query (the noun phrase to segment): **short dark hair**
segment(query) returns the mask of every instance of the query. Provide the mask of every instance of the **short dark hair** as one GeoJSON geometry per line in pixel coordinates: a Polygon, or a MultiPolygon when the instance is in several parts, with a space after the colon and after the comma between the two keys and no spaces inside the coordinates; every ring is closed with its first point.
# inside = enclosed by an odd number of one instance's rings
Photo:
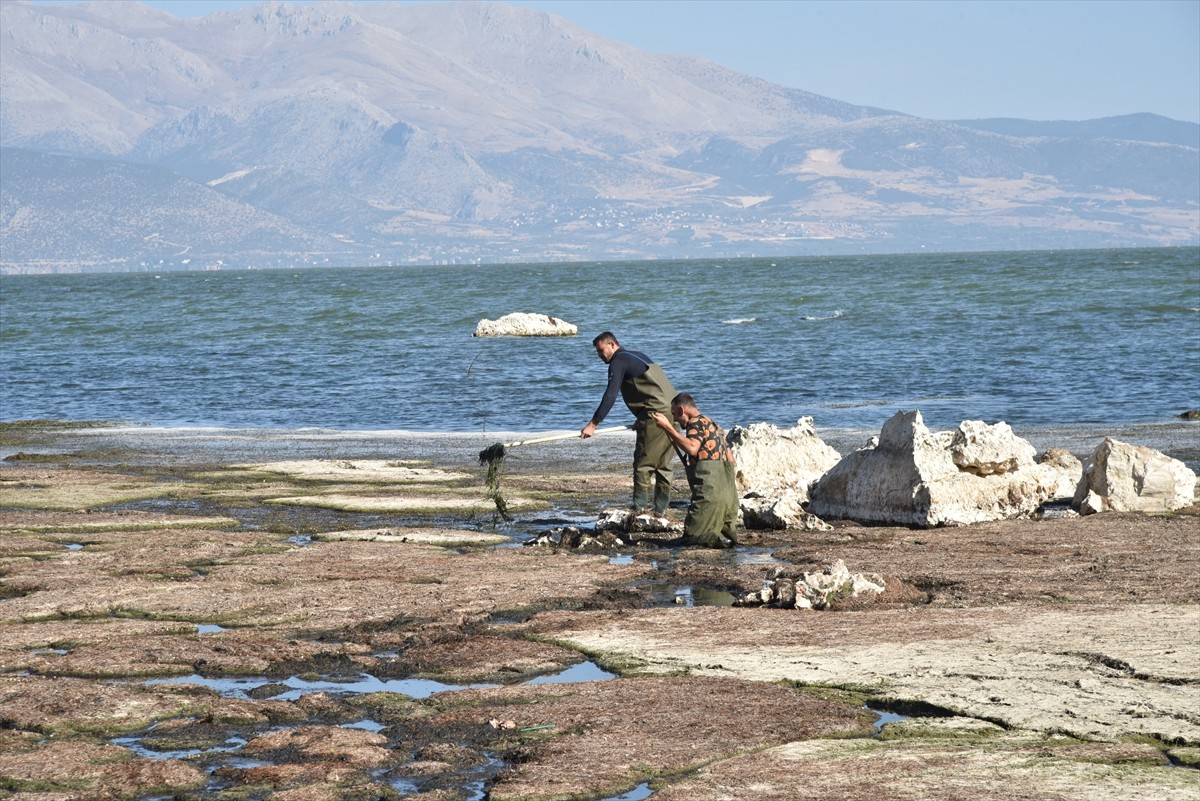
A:
{"type": "Polygon", "coordinates": [[[685,392],[681,392],[674,397],[671,402],[672,409],[677,406],[684,407],[697,408],[694,400],[692,396],[685,392]]]}
{"type": "Polygon", "coordinates": [[[593,346],[595,346],[602,342],[611,342],[616,345],[620,345],[615,335],[610,331],[604,331],[595,337],[592,342],[593,346]]]}

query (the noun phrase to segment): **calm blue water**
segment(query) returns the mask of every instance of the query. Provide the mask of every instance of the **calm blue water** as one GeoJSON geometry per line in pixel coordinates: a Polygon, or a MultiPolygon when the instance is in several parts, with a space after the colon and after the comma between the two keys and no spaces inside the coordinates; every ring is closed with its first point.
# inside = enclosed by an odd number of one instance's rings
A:
{"type": "MultiPolygon", "coordinates": [[[[605,369],[589,345],[593,334],[611,328],[625,345],[648,352],[701,407],[726,427],[760,421],[789,425],[802,415],[813,415],[817,426],[876,429],[897,410],[919,408],[932,428],[950,428],[965,418],[1023,426],[1122,424],[1168,420],[1200,404],[1200,249],[1150,249],[581,264],[6,277],[0,279],[0,419],[118,420],[148,425],[470,432],[572,430],[587,422],[603,389],[605,369]],[[473,338],[476,322],[515,311],[550,313],[580,326],[573,338],[473,338]]],[[[628,421],[619,401],[607,424],[628,421]]]]}

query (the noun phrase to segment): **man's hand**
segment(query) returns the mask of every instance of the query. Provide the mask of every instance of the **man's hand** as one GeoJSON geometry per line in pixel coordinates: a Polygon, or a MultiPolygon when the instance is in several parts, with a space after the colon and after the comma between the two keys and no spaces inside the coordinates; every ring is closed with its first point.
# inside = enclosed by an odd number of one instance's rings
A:
{"type": "Polygon", "coordinates": [[[596,427],[596,423],[593,421],[587,424],[580,432],[580,437],[585,439],[590,437],[594,434],[596,427]]]}
{"type": "Polygon", "coordinates": [[[660,412],[655,411],[650,413],[650,418],[657,426],[666,431],[673,431],[674,427],[671,421],[664,415],[660,412]]]}

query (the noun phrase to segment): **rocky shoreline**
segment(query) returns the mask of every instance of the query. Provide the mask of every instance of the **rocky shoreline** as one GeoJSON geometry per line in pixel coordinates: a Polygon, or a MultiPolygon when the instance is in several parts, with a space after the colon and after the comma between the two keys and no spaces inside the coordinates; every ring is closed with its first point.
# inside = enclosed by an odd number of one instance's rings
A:
{"type": "MultiPolygon", "coordinates": [[[[502,479],[514,520],[497,520],[474,454],[503,436],[224,432],[4,426],[0,445],[0,788],[19,800],[280,798],[290,801],[375,798],[603,799],[630,792],[659,801],[766,801],[810,795],[850,799],[995,797],[1200,799],[1200,508],[1158,515],[1106,511],[1076,519],[1010,520],[925,529],[835,522],[821,530],[750,529],[732,554],[643,543],[594,552],[524,545],[554,527],[584,524],[628,495],[627,437],[543,446],[512,454],[502,479]],[[834,596],[820,610],[732,604],[782,578],[810,575],[838,563],[876,579],[883,591],[834,596]],[[567,678],[573,668],[588,667],[585,681],[567,678]]],[[[1177,427],[1173,446],[1125,432],[1107,432],[1187,458],[1196,429],[1177,427]]]]}

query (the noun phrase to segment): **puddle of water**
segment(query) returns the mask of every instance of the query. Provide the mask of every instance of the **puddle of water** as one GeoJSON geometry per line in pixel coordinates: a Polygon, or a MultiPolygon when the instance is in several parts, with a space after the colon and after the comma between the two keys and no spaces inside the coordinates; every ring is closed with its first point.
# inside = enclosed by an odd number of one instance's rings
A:
{"type": "Polygon", "coordinates": [[[146,680],[145,684],[179,683],[196,684],[208,687],[225,697],[248,699],[251,691],[268,684],[282,684],[290,689],[263,700],[295,700],[305,695],[321,692],[336,694],[392,692],[406,695],[412,698],[426,698],[434,694],[453,690],[489,688],[498,686],[491,684],[451,685],[427,679],[408,679],[382,680],[369,674],[362,674],[353,678],[308,681],[295,676],[279,681],[263,677],[245,678],[207,678],[193,674],[188,676],[146,680]]]}
{"type": "Polygon", "coordinates": [[[864,705],[864,709],[878,716],[874,724],[875,732],[880,732],[883,726],[889,723],[908,720],[909,716],[889,712],[872,708],[872,707],[864,705]]]}
{"type": "Polygon", "coordinates": [[[717,606],[728,607],[733,606],[736,599],[734,595],[727,591],[708,588],[702,588],[692,587],[692,606],[717,606]]]}
{"type": "Polygon", "coordinates": [[[65,549],[74,551],[82,550],[84,546],[79,543],[70,543],[65,545],[65,549]]]}
{"type": "Polygon", "coordinates": [[[596,523],[597,515],[577,514],[572,514],[568,512],[564,512],[558,515],[533,518],[522,522],[528,525],[550,528],[569,526],[574,526],[582,528],[591,528],[596,523]]]}
{"type": "Polygon", "coordinates": [[[271,766],[273,763],[266,761],[259,760],[242,757],[234,757],[224,762],[222,767],[245,769],[264,767],[271,766]]]}
{"type": "Polygon", "coordinates": [[[196,628],[199,635],[216,633],[228,630],[219,625],[211,624],[197,624],[196,628]]]}
{"type": "Polygon", "coordinates": [[[386,779],[383,777],[387,770],[380,770],[372,772],[372,776],[378,781],[382,780],[387,782],[390,787],[395,790],[402,796],[417,795],[420,791],[420,787],[415,783],[407,779],[400,778],[386,779]]]}
{"type": "Polygon", "coordinates": [[[633,789],[621,795],[609,797],[601,801],[643,801],[653,795],[653,789],[652,791],[647,783],[642,783],[633,789]]]}
{"type": "Polygon", "coordinates": [[[609,558],[609,564],[620,565],[632,564],[635,558],[631,555],[628,555],[621,554],[609,558]]]}
{"type": "Polygon", "coordinates": [[[305,534],[298,534],[290,537],[286,538],[286,542],[301,546],[301,547],[309,545],[312,543],[312,537],[305,534]]]}
{"type": "MultiPolygon", "coordinates": [[[[391,692],[401,693],[412,698],[425,698],[437,693],[463,689],[496,687],[491,684],[453,685],[422,679],[383,680],[367,674],[341,679],[304,680],[294,676],[281,680],[264,677],[208,678],[193,674],[188,676],[146,680],[143,684],[189,683],[209,687],[225,697],[249,698],[251,692],[266,685],[289,688],[273,696],[271,700],[294,700],[309,693],[326,692],[333,694],[391,692]]],[[[141,741],[156,728],[153,726],[137,735],[115,738],[112,743],[126,748],[140,756],[155,759],[202,759],[210,755],[220,763],[207,766],[211,775],[219,768],[248,768],[265,766],[272,763],[247,758],[237,753],[248,741],[234,736],[213,747],[164,751],[147,748],[141,741]]],[[[571,666],[553,675],[532,678],[527,684],[577,683],[613,679],[617,676],[604,670],[589,660],[571,666]]],[[[460,785],[466,799],[484,801],[488,797],[487,785],[505,765],[501,760],[490,757],[487,763],[462,778],[470,780],[460,785]]],[[[390,777],[384,769],[372,774],[404,796],[420,793],[423,786],[406,777],[390,777]]],[[[355,722],[342,724],[342,728],[357,729],[378,733],[387,727],[374,720],[365,718],[355,722]]],[[[630,792],[636,793],[645,787],[646,795],[622,795],[612,801],[634,801],[648,797],[648,788],[644,785],[630,792]]],[[[212,778],[206,790],[219,789],[212,778]]]]}
{"type": "MultiPolygon", "coordinates": [[[[503,761],[487,755],[486,762],[469,771],[469,775],[483,777],[459,785],[465,794],[462,798],[466,801],[484,801],[488,798],[487,783],[495,778],[504,766],[503,761]]],[[[390,769],[372,770],[372,776],[378,781],[383,781],[402,796],[416,795],[422,792],[422,783],[406,777],[391,777],[387,775],[390,769]]]]}
{"type": "Polygon", "coordinates": [[[359,729],[375,733],[383,730],[387,727],[371,719],[364,719],[360,721],[352,723],[342,724],[341,728],[355,729],[359,729]]]}
{"type": "Polygon", "coordinates": [[[786,564],[785,562],[775,557],[772,549],[758,548],[747,548],[740,546],[733,552],[733,560],[736,565],[773,565],[786,564]]]}
{"type": "Polygon", "coordinates": [[[673,604],[686,607],[707,606],[732,606],[736,600],[734,595],[727,591],[687,585],[677,586],[666,584],[654,584],[651,590],[655,601],[662,604],[673,604]]]}
{"type": "Polygon", "coordinates": [[[605,680],[616,678],[616,674],[605,671],[591,661],[584,661],[568,668],[556,674],[545,676],[540,676],[529,680],[523,683],[525,684],[580,683],[605,680]]]}
{"type": "Polygon", "coordinates": [[[70,650],[58,648],[50,648],[46,649],[37,649],[30,652],[35,655],[48,655],[46,654],[64,655],[68,654],[70,650]]]}
{"type": "Polygon", "coordinates": [[[157,750],[148,748],[142,745],[141,741],[146,734],[153,731],[155,726],[138,735],[111,739],[112,744],[124,747],[132,751],[139,756],[152,759],[186,759],[212,753],[225,753],[236,752],[247,744],[246,740],[236,736],[228,738],[223,745],[206,748],[195,748],[175,750],[157,750]]]}

